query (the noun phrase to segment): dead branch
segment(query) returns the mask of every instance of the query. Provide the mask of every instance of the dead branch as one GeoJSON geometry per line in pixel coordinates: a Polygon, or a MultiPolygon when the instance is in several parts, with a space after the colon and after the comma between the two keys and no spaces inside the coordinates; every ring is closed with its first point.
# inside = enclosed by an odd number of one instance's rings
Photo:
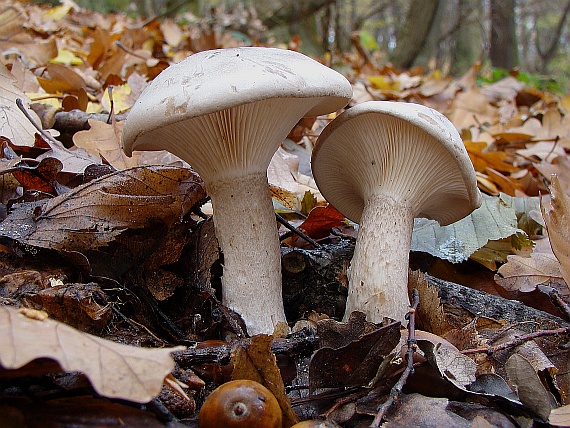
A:
{"type": "Polygon", "coordinates": [[[466,355],[480,353],[486,353],[490,355],[496,352],[515,347],[520,345],[526,342],[540,337],[549,336],[555,336],[570,333],[570,326],[552,330],[541,330],[520,336],[515,336],[513,339],[499,345],[479,348],[469,349],[460,352],[466,355]]]}
{"type": "Polygon", "coordinates": [[[413,356],[417,347],[417,342],[415,336],[415,313],[419,304],[419,295],[418,291],[414,289],[412,293],[412,304],[408,314],[409,320],[406,359],[407,365],[398,381],[396,383],[391,389],[389,397],[382,405],[378,411],[370,427],[375,428],[379,427],[385,414],[392,405],[398,398],[408,378],[414,371],[413,363],[414,365],[413,356]]]}

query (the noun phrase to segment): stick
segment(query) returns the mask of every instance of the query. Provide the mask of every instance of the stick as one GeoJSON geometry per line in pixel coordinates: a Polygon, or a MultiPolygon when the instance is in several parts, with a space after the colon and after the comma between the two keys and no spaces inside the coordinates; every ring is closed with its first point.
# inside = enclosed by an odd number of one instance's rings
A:
{"type": "Polygon", "coordinates": [[[392,388],[389,397],[382,405],[378,411],[370,427],[375,428],[379,428],[385,414],[393,403],[397,400],[409,376],[414,373],[413,360],[413,355],[416,351],[417,343],[415,336],[415,313],[419,304],[419,293],[415,288],[412,292],[412,304],[408,314],[409,318],[409,323],[407,345],[408,346],[406,356],[407,365],[400,378],[392,388]]]}

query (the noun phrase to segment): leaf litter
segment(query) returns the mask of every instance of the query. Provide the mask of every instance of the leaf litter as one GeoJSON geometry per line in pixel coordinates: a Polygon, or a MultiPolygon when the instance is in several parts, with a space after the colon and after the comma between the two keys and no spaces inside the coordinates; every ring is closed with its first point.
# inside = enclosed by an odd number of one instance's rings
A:
{"type": "MultiPolygon", "coordinates": [[[[2,241],[0,300],[3,304],[43,308],[54,318],[116,340],[151,346],[199,342],[211,370],[207,388],[228,379],[220,360],[221,345],[207,342],[233,326],[238,318],[218,301],[221,263],[212,230],[190,211],[207,196],[200,179],[177,159],[159,154],[125,158],[120,149],[121,125],[114,112],[127,111],[147,82],[170,64],[196,51],[237,43],[227,31],[216,37],[202,27],[167,19],[138,25],[119,15],[104,16],[82,10],[71,1],[47,10],[10,1],[0,8],[0,48],[8,53],[0,67],[1,128],[4,146],[2,207],[7,214],[0,226],[2,241]],[[65,113],[75,107],[81,114],[106,113],[110,123],[84,119],[90,129],[69,134],[66,146],[57,141],[43,141],[28,117],[48,130],[57,111],[65,113]],[[80,255],[87,257],[92,266],[129,259],[134,267],[114,276],[86,276],[80,255]],[[45,259],[39,250],[59,252],[66,260],[45,259]],[[14,256],[25,265],[34,260],[33,269],[14,269],[14,256]],[[26,112],[16,108],[16,98],[22,100],[26,112]],[[188,302],[187,309],[180,309],[180,301],[188,302]],[[147,166],[156,162],[172,166],[147,166]]],[[[458,80],[385,68],[370,70],[347,56],[345,66],[367,78],[355,84],[355,103],[375,98],[419,102],[442,110],[460,131],[476,169],[479,187],[489,195],[482,211],[447,229],[419,220],[414,235],[414,250],[456,263],[478,263],[470,279],[484,271],[494,285],[507,287],[503,292],[533,294],[554,286],[567,298],[568,245],[567,230],[569,179],[567,99],[527,88],[512,77],[482,87],[475,85],[476,66],[458,80]],[[552,254],[535,251],[538,244],[552,244],[552,254]]],[[[457,393],[489,395],[507,406],[502,417],[517,415],[519,422],[533,419],[564,425],[570,383],[565,373],[553,369],[566,366],[565,333],[553,334],[568,324],[552,325],[531,317],[534,329],[497,339],[497,332],[516,328],[501,320],[489,320],[442,304],[434,286],[417,274],[411,276],[411,288],[419,288],[422,302],[416,314],[422,327],[415,338],[421,345],[415,373],[386,426],[408,426],[418,419],[451,420],[459,426],[488,426],[498,415],[489,416],[490,407],[473,409],[468,421],[450,409],[467,403],[452,402],[457,393]],[[533,332],[544,334],[530,354],[522,352],[516,338],[533,332]],[[518,351],[508,354],[465,351],[489,348],[498,344],[518,351]],[[443,399],[428,398],[429,393],[447,396],[443,399]]],[[[310,306],[302,314],[310,326],[282,342],[269,336],[236,347],[231,364],[235,377],[254,377],[274,386],[289,426],[296,419],[326,415],[332,421],[353,426],[377,411],[404,366],[400,351],[404,335],[395,324],[373,326],[351,318],[346,324],[327,319],[327,314],[312,315],[310,306]],[[306,346],[300,351],[291,345],[293,338],[306,346]],[[310,341],[316,330],[320,342],[310,341]]],[[[104,342],[52,320],[33,321],[5,306],[0,308],[11,320],[0,324],[23,343],[0,346],[0,359],[4,376],[17,366],[50,358],[63,370],[84,372],[98,394],[142,403],[159,395],[174,414],[182,415],[182,407],[173,405],[176,396],[159,388],[171,371],[180,382],[192,380],[194,365],[172,365],[168,349],[155,350],[158,360],[146,364],[161,371],[138,373],[138,363],[124,358],[122,351],[137,358],[141,347],[120,351],[104,342]],[[47,326],[46,342],[25,339],[39,326],[47,326]],[[103,349],[110,360],[86,358],[103,349]],[[48,342],[54,331],[63,332],[59,342],[48,342]],[[6,360],[14,350],[21,360],[6,360]],[[65,345],[71,339],[75,345],[71,352],[65,345]]],[[[315,138],[329,118],[299,122],[272,167],[271,184],[286,190],[280,193],[287,218],[324,246],[354,241],[355,227],[332,210],[320,196],[305,165],[315,138]]],[[[335,267],[332,246],[327,257],[317,259],[335,275],[298,270],[308,285],[317,277],[328,278],[327,289],[342,297],[346,290],[346,263],[335,267]]],[[[194,389],[183,387],[186,416],[194,417],[203,382],[194,389]]],[[[300,239],[291,238],[283,243],[307,255],[311,250],[300,239]]]]}

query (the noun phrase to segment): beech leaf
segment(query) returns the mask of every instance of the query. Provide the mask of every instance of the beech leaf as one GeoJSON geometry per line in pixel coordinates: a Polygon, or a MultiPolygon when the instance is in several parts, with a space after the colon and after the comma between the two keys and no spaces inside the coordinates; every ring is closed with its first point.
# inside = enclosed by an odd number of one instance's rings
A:
{"type": "Polygon", "coordinates": [[[29,318],[13,308],[0,305],[0,365],[6,369],[17,369],[37,359],[46,358],[56,361],[64,371],[82,371],[89,379],[93,387],[100,395],[111,398],[118,398],[141,403],[148,402],[159,394],[164,378],[174,369],[174,362],[169,353],[185,349],[183,347],[152,349],[141,348],[117,343],[81,332],[67,325],[50,319],[38,320],[29,318]]]}
{"type": "Polygon", "coordinates": [[[46,203],[40,202],[17,205],[15,209],[0,225],[0,236],[5,236],[26,245],[68,251],[79,251],[93,249],[105,245],[124,230],[142,228],[149,226],[157,221],[161,221],[168,225],[181,220],[194,204],[206,196],[201,179],[189,168],[149,166],[134,168],[109,174],[77,187],[67,193],[51,199],[46,203]]]}

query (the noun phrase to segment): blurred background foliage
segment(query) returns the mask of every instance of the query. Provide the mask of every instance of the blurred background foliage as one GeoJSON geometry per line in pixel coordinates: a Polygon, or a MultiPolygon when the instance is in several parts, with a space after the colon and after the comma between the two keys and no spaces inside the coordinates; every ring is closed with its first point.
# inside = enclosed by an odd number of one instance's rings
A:
{"type": "MultiPolygon", "coordinates": [[[[542,89],[565,92],[570,78],[570,27],[568,23],[570,0],[277,0],[75,0],[79,6],[103,13],[122,13],[136,18],[169,17],[181,20],[202,19],[215,26],[230,27],[247,42],[286,43],[295,40],[300,50],[310,55],[320,57],[327,53],[346,54],[355,50],[363,50],[376,65],[381,66],[390,63],[397,68],[421,67],[425,70],[437,70],[444,74],[460,75],[476,64],[481,64],[480,72],[482,80],[493,81],[509,73],[542,89]],[[247,26],[256,26],[256,32],[248,31],[247,26]]],[[[59,4],[57,0],[34,0],[41,3],[59,4]]]]}

